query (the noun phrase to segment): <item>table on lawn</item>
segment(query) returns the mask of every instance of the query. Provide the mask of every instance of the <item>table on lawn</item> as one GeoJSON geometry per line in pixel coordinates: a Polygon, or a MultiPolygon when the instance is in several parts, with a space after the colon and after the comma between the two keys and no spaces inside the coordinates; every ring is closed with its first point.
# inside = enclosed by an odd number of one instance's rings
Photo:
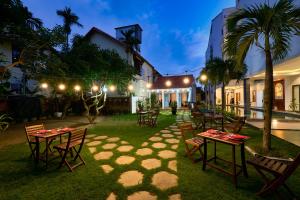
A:
{"type": "Polygon", "coordinates": [[[204,116],[205,120],[204,118],[205,122],[204,120],[204,129],[205,131],[205,126],[206,122],[210,121],[210,122],[212,126],[212,121],[215,120],[213,121],[221,120],[221,128],[223,132],[224,130],[224,116],[220,114],[210,113],[205,113],[204,116]]]}
{"type": "Polygon", "coordinates": [[[69,132],[75,129],[71,128],[65,128],[61,129],[57,128],[58,129],[45,130],[41,131],[41,130],[31,134],[29,136],[35,137],[36,141],[35,156],[35,161],[37,166],[40,160],[44,161],[46,165],[46,169],[47,168],[49,159],[50,141],[55,138],[55,137],[60,136],[60,143],[62,142],[61,140],[61,136],[67,133],[71,133],[69,132]],[[45,140],[46,149],[45,150],[45,159],[42,159],[40,156],[40,140],[45,140]]]}
{"type": "Polygon", "coordinates": [[[243,172],[244,176],[248,177],[245,158],[245,150],[244,146],[245,140],[249,138],[248,136],[243,136],[241,135],[222,132],[215,130],[208,130],[208,131],[197,134],[198,136],[203,138],[204,142],[203,168],[203,170],[205,170],[207,165],[224,173],[232,177],[235,187],[237,187],[237,178],[239,174],[243,172]],[[217,142],[231,146],[232,150],[232,161],[230,161],[217,157],[217,152],[216,144],[217,142]],[[214,155],[211,159],[207,159],[207,144],[208,140],[214,142],[214,155]],[[232,171],[230,171],[232,172],[225,170],[216,164],[217,159],[221,160],[231,165],[232,171]],[[242,165],[240,165],[236,164],[236,149],[239,145],[240,149],[240,153],[242,165]],[[237,167],[240,168],[240,171],[237,171],[237,167]],[[212,164],[211,161],[215,161],[212,164]]]}

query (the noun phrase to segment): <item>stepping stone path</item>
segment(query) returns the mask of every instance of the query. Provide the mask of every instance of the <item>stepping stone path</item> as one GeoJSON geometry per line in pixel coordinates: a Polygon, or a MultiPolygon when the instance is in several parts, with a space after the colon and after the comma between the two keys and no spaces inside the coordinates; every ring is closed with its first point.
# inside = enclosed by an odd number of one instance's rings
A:
{"type": "Polygon", "coordinates": [[[120,198],[130,200],[157,200],[158,198],[154,191],[147,191],[143,188],[145,183],[145,188],[149,188],[150,185],[164,193],[168,200],[181,200],[182,198],[180,193],[178,193],[177,158],[176,158],[181,136],[181,132],[177,125],[184,122],[190,121],[188,112],[178,115],[177,114],[176,122],[151,136],[139,146],[135,146],[126,141],[123,140],[119,137],[112,137],[104,135],[98,136],[94,134],[87,135],[88,141],[86,144],[90,152],[94,156],[95,162],[99,162],[100,171],[98,172],[109,176],[110,172],[114,174],[115,183],[121,185],[125,190],[128,189],[136,192],[125,192],[128,196],[119,196],[125,193],[119,194],[115,191],[108,194],[106,200],[115,200],[120,198]],[[122,173],[116,175],[114,169],[118,169],[121,168],[122,173]],[[145,175],[143,174],[147,174],[147,177],[144,181],[145,175]],[[138,162],[138,165],[131,165],[138,162]]]}

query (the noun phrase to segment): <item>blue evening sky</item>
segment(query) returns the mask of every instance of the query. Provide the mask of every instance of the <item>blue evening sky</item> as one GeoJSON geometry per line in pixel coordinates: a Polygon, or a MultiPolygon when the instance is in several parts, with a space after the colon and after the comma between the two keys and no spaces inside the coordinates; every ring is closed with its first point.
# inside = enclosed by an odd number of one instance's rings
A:
{"type": "Polygon", "coordinates": [[[200,68],[204,66],[205,62],[205,53],[207,46],[210,28],[210,22],[223,8],[235,6],[235,0],[138,0],[23,0],[24,5],[28,6],[35,16],[43,20],[45,26],[50,28],[57,24],[63,24],[63,20],[56,15],[56,9],[62,9],[66,6],[70,6],[73,11],[80,17],[79,22],[85,26],[83,28],[73,27],[72,33],[86,34],[90,28],[94,26],[114,36],[116,35],[113,28],[138,23],[143,29],[143,39],[141,49],[141,54],[163,74],[184,74],[186,70],[195,75],[199,74],[200,68]]]}

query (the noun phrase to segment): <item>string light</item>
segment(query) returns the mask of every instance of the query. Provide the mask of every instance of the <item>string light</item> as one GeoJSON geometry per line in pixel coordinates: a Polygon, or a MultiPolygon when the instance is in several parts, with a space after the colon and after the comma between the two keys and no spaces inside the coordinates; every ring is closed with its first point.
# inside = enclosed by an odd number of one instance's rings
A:
{"type": "Polygon", "coordinates": [[[116,86],[112,85],[109,87],[109,89],[112,93],[113,92],[116,90],[116,86]]]}
{"type": "Polygon", "coordinates": [[[80,92],[81,88],[79,85],[75,85],[74,88],[74,90],[78,92],[79,90],[80,92]]]}
{"type": "Polygon", "coordinates": [[[92,91],[97,92],[99,89],[100,88],[96,85],[93,85],[92,87],[92,91]]]}
{"type": "Polygon", "coordinates": [[[151,83],[147,83],[146,86],[146,88],[150,89],[152,86],[152,84],[151,83]]]}
{"type": "Polygon", "coordinates": [[[187,77],[183,79],[184,84],[188,84],[190,82],[189,77],[188,79],[187,77]]]}
{"type": "Polygon", "coordinates": [[[134,88],[133,85],[129,85],[128,88],[129,91],[133,91],[134,88]]]}
{"type": "Polygon", "coordinates": [[[165,84],[166,84],[167,87],[170,87],[172,84],[173,83],[169,80],[167,80],[165,84]]]}
{"type": "Polygon", "coordinates": [[[59,84],[58,87],[60,90],[65,90],[66,88],[67,87],[63,84],[59,84]]]}
{"type": "Polygon", "coordinates": [[[46,83],[42,83],[41,86],[42,89],[47,89],[48,88],[48,84],[46,83]]]}
{"type": "Polygon", "coordinates": [[[207,80],[207,75],[203,74],[200,76],[200,80],[203,82],[207,80]]]}

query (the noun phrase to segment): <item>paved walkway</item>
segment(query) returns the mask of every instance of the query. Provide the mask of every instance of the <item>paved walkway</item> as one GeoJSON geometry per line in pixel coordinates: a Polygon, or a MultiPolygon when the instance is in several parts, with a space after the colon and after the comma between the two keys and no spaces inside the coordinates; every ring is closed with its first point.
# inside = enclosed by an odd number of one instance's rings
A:
{"type": "MultiPolygon", "coordinates": [[[[93,156],[96,162],[99,162],[99,166],[105,174],[109,174],[113,172],[115,168],[123,167],[124,171],[119,175],[115,182],[121,185],[125,190],[140,186],[141,184],[146,185],[151,185],[160,191],[165,192],[169,200],[180,200],[182,195],[178,193],[177,158],[177,150],[181,136],[180,128],[179,130],[177,124],[184,121],[189,121],[189,117],[186,113],[177,117],[176,123],[156,133],[146,141],[142,143],[140,147],[135,147],[128,142],[120,139],[119,137],[111,137],[104,135],[97,135],[93,134],[87,135],[87,139],[86,144],[90,152],[93,156]],[[145,172],[146,173],[152,172],[150,181],[146,182],[145,172]],[[130,167],[134,163],[138,161],[139,167],[130,167]]],[[[127,200],[157,200],[157,195],[152,191],[141,190],[128,195],[127,200]]],[[[118,191],[113,191],[108,195],[107,200],[113,200],[118,199],[118,191]]]]}

